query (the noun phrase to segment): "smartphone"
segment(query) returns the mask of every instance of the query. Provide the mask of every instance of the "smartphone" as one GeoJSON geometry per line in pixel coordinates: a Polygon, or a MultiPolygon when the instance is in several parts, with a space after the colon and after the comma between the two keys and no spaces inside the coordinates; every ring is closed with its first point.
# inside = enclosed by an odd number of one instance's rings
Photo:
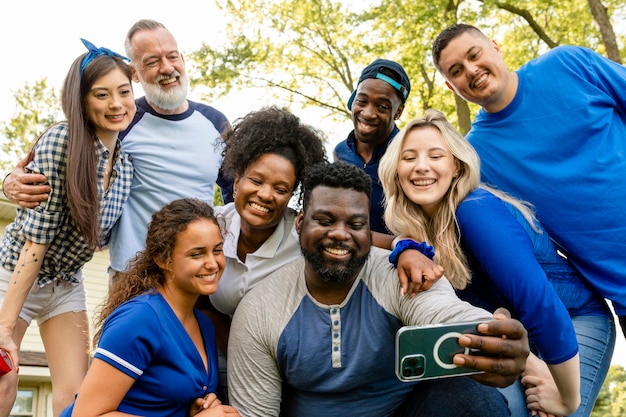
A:
{"type": "Polygon", "coordinates": [[[11,371],[13,368],[11,359],[9,355],[4,349],[0,348],[0,375],[3,375],[11,371]]]}
{"type": "Polygon", "coordinates": [[[477,322],[454,323],[420,326],[404,326],[397,331],[396,338],[396,375],[402,381],[425,380],[474,374],[484,372],[478,370],[460,367],[453,363],[453,358],[456,353],[475,354],[481,353],[462,346],[458,343],[458,338],[463,334],[478,334],[477,325],[485,321],[475,321],[477,322]]]}

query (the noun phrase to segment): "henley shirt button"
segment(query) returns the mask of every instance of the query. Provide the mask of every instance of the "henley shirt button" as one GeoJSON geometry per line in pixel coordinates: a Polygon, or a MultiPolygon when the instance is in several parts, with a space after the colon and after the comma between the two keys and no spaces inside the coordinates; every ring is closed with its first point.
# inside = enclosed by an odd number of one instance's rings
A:
{"type": "Polygon", "coordinates": [[[207,391],[207,386],[203,386],[202,389],[203,391],[207,391]]]}

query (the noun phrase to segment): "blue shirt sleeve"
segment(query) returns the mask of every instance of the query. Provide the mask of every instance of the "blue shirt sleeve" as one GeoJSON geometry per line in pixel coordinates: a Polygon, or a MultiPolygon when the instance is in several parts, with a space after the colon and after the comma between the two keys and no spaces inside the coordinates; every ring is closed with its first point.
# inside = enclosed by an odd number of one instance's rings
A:
{"type": "Polygon", "coordinates": [[[585,77],[590,84],[594,84],[614,101],[614,106],[623,116],[626,115],[626,87],[626,67],[615,62],[587,48],[579,47],[567,46],[562,48],[572,53],[559,55],[563,61],[564,66],[571,68],[575,68],[580,71],[581,77],[585,77]]]}
{"type": "Polygon", "coordinates": [[[480,269],[493,284],[512,308],[511,314],[523,323],[543,360],[550,364],[561,363],[575,356],[578,351],[578,346],[573,326],[566,308],[549,282],[534,254],[532,241],[524,229],[509,211],[501,200],[489,192],[480,189],[470,195],[460,204],[456,214],[460,229],[462,245],[471,257],[480,265],[480,269]]]}
{"type": "Polygon", "coordinates": [[[160,347],[163,331],[156,313],[148,304],[140,302],[135,298],[118,307],[107,319],[94,356],[106,362],[135,379],[141,376],[160,347]]]}

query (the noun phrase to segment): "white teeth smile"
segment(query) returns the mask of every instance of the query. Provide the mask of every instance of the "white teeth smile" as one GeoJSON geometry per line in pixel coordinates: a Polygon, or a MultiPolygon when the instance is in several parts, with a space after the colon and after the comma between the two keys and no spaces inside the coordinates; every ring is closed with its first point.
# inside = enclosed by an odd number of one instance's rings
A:
{"type": "Polygon", "coordinates": [[[481,83],[486,79],[488,75],[487,74],[483,74],[483,75],[479,77],[479,78],[475,80],[472,86],[473,87],[475,87],[481,83]]]}
{"type": "Polygon", "coordinates": [[[426,186],[434,184],[436,181],[433,179],[424,179],[422,180],[413,180],[410,182],[414,185],[419,186],[426,186]]]}
{"type": "Polygon", "coordinates": [[[349,253],[350,252],[346,249],[332,248],[325,248],[325,251],[334,255],[345,255],[349,253]]]}
{"type": "Polygon", "coordinates": [[[269,213],[270,211],[268,208],[261,206],[255,203],[250,203],[250,206],[254,209],[261,211],[265,213],[269,213]]]}
{"type": "Polygon", "coordinates": [[[361,131],[371,131],[377,128],[377,126],[376,125],[367,123],[363,121],[359,120],[358,124],[361,131]]]}
{"type": "Polygon", "coordinates": [[[202,275],[198,275],[198,278],[205,280],[211,280],[215,278],[216,276],[215,272],[214,274],[202,275]]]}
{"type": "Polygon", "coordinates": [[[159,81],[161,85],[165,85],[176,82],[177,80],[177,78],[175,77],[174,77],[167,79],[163,79],[159,80],[159,81]]]}

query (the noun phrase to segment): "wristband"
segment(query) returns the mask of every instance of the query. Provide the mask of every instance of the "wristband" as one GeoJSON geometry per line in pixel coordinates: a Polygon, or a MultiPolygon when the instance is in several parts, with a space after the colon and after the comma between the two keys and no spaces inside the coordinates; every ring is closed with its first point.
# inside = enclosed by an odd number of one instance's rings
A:
{"type": "Polygon", "coordinates": [[[403,239],[398,241],[395,247],[389,256],[389,262],[393,264],[397,268],[398,259],[399,255],[406,249],[415,249],[419,251],[424,255],[433,261],[435,254],[433,247],[424,242],[419,243],[411,239],[403,239]]]}

